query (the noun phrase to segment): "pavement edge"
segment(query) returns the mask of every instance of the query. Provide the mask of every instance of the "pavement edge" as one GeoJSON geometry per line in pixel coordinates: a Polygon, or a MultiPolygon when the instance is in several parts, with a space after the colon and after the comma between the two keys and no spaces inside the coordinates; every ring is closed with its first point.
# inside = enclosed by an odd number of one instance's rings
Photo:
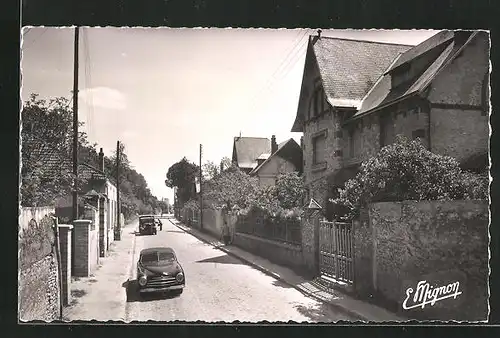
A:
{"type": "Polygon", "coordinates": [[[306,290],[280,277],[271,271],[234,253],[228,250],[223,247],[215,245],[201,236],[191,231],[186,230],[183,226],[176,224],[169,219],[169,222],[186,233],[191,235],[196,238],[205,243],[211,245],[215,248],[220,250],[231,256],[236,258],[248,265],[256,269],[297,290],[306,296],[311,297],[321,302],[326,303],[350,316],[357,318],[359,322],[360,321],[366,322],[370,322],[369,318],[358,312],[348,308],[340,304],[330,302],[318,296],[313,293],[306,290]]]}

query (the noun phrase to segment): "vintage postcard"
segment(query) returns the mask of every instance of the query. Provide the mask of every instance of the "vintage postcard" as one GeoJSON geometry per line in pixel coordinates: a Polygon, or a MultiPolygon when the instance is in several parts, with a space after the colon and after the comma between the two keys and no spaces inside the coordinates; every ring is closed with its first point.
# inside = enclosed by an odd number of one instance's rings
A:
{"type": "Polygon", "coordinates": [[[489,241],[490,33],[483,30],[383,30],[192,28],[43,27],[22,27],[21,152],[18,313],[20,322],[42,321],[195,322],[262,322],[329,323],[430,321],[485,322],[489,314],[489,241]]]}

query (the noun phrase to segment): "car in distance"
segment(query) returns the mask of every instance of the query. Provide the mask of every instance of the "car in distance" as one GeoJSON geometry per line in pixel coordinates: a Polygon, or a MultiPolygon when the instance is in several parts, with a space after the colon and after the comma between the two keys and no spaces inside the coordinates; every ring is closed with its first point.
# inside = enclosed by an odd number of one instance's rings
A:
{"type": "Polygon", "coordinates": [[[157,224],[153,216],[149,215],[141,215],[143,216],[139,216],[139,232],[141,235],[145,234],[156,235],[157,233],[157,224]]]}
{"type": "Polygon", "coordinates": [[[181,294],[185,286],[185,278],[184,271],[178,260],[176,255],[173,249],[169,247],[156,247],[144,249],[140,252],[139,259],[137,263],[137,278],[140,294],[151,292],[167,292],[171,291],[176,293],[181,294]]]}

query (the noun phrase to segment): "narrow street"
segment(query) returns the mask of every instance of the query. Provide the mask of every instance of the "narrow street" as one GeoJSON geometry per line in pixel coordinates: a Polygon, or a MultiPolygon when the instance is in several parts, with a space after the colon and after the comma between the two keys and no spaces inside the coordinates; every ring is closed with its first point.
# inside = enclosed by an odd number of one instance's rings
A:
{"type": "Polygon", "coordinates": [[[327,306],[305,296],[298,291],[287,286],[215,248],[182,231],[167,220],[163,220],[163,229],[155,236],[136,236],[136,241],[130,278],[131,282],[127,288],[126,321],[138,320],[143,321],[149,320],[160,321],[178,320],[189,321],[264,321],[301,321],[328,322],[350,319],[341,314],[333,312],[327,306]],[[147,295],[139,298],[133,286],[136,279],[135,261],[143,247],[170,246],[175,250],[186,274],[186,287],[180,296],[158,295],[147,295]]]}
{"type": "Polygon", "coordinates": [[[82,294],[68,310],[66,316],[68,320],[122,320],[126,322],[137,321],[187,321],[230,322],[234,321],[251,322],[264,321],[277,322],[335,322],[339,320],[354,320],[341,313],[337,312],[328,305],[307,297],[298,291],[255,269],[186,233],[165,219],[163,223],[163,229],[155,236],[145,236],[133,235],[138,223],[129,225],[124,230],[123,240],[119,242],[110,256],[92,278],[84,279],[74,283],[73,290],[82,294]],[[136,287],[136,262],[140,251],[145,247],[170,246],[175,250],[186,275],[186,287],[180,296],[173,296],[165,294],[138,295],[136,287]]]}

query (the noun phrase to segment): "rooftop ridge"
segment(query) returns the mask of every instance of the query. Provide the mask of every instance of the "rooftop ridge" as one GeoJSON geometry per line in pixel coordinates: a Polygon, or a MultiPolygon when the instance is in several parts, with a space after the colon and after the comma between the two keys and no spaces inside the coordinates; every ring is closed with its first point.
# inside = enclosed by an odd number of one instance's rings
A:
{"type": "MultiPolygon", "coordinates": [[[[401,46],[408,47],[414,47],[418,45],[396,43],[391,42],[375,41],[366,40],[356,39],[343,38],[337,37],[325,36],[321,35],[321,37],[317,40],[325,39],[336,40],[349,41],[358,42],[369,43],[387,45],[401,46]]],[[[317,35],[310,35],[310,37],[317,37],[317,35]]]]}

